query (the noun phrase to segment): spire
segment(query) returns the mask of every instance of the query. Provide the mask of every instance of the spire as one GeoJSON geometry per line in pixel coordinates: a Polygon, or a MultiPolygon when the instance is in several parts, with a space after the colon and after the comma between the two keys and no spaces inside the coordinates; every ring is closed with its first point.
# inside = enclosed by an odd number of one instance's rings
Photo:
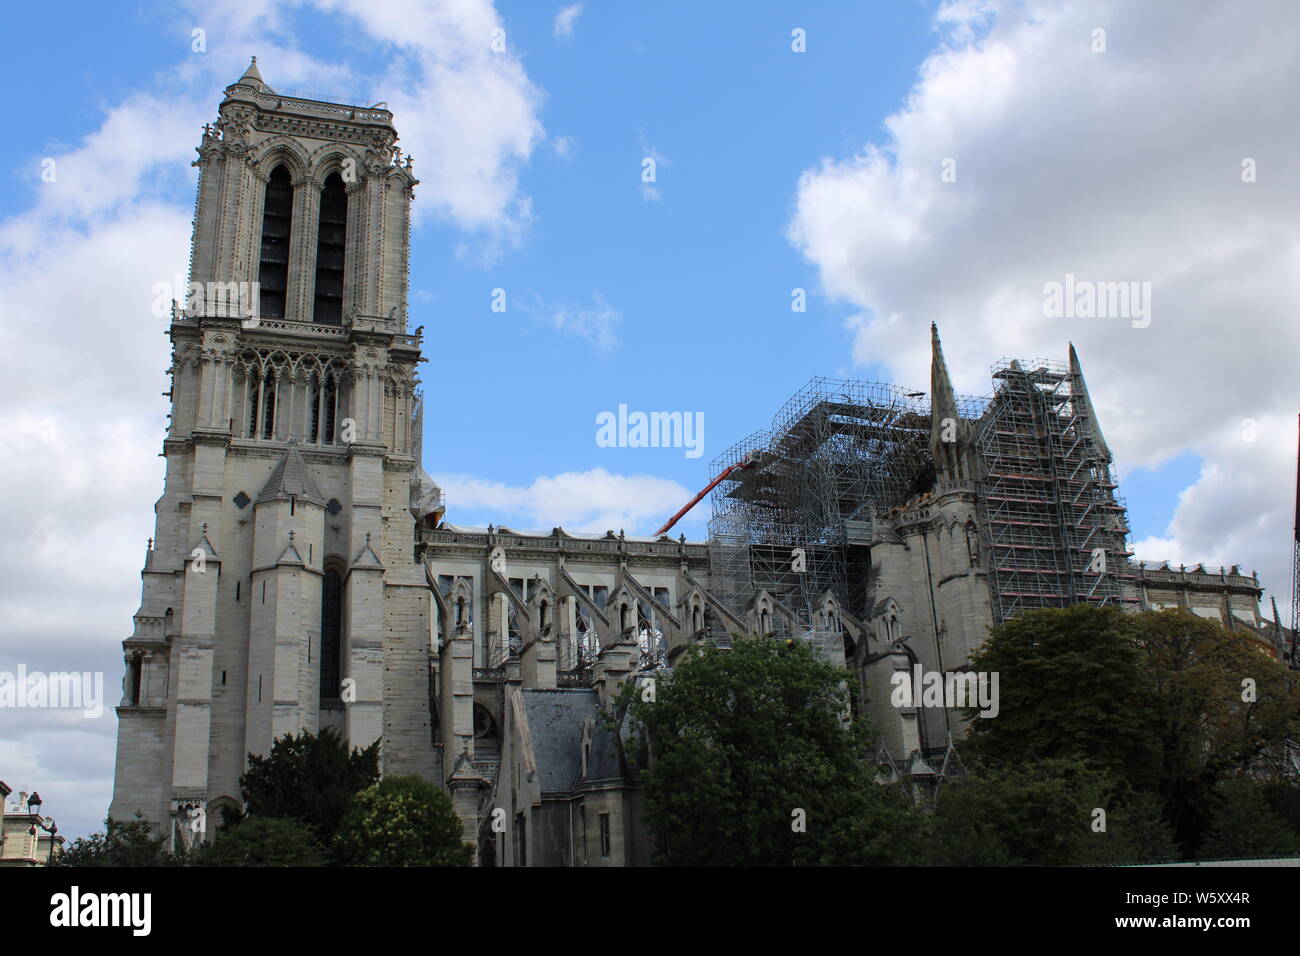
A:
{"type": "Polygon", "coordinates": [[[252,56],[250,64],[238,81],[233,85],[240,85],[252,87],[256,90],[269,93],[273,92],[269,86],[265,83],[256,64],[256,56],[252,56]]]}
{"type": "Polygon", "coordinates": [[[931,439],[932,443],[936,440],[939,422],[946,417],[951,417],[955,422],[958,418],[955,398],[942,350],[936,323],[931,324],[932,339],[932,357],[931,380],[932,416],[931,439]]]}
{"type": "Polygon", "coordinates": [[[295,498],[324,506],[324,500],[314,479],[304,464],[296,442],[291,440],[284,454],[276,465],[266,483],[256,498],[256,503],[274,500],[288,500],[295,498]]]}
{"type": "Polygon", "coordinates": [[[968,430],[965,423],[961,420],[942,350],[936,325],[932,322],[931,412],[930,449],[938,475],[961,479],[968,476],[961,474],[962,445],[966,442],[968,430]]]}
{"type": "Polygon", "coordinates": [[[1102,434],[1095,410],[1091,402],[1088,390],[1074,346],[1070,342],[1069,349],[1069,363],[1071,375],[1076,384],[1079,408],[1087,422],[1087,426],[1096,445],[1103,458],[1108,462],[1113,460],[1112,454],[1102,434]]]}

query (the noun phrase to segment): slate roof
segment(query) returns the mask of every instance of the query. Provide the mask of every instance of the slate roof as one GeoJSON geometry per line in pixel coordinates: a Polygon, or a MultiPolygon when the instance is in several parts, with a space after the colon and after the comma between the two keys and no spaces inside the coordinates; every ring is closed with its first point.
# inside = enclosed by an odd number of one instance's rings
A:
{"type": "Polygon", "coordinates": [[[543,792],[569,793],[579,788],[582,781],[621,779],[621,769],[614,732],[605,727],[596,692],[589,689],[567,689],[549,690],[525,689],[520,692],[533,743],[534,754],[543,792]],[[589,717],[593,721],[587,777],[582,779],[582,729],[589,717]]]}
{"type": "Polygon", "coordinates": [[[324,500],[317,484],[305,465],[295,442],[291,442],[276,465],[266,483],[255,499],[257,503],[274,500],[289,500],[290,496],[324,506],[324,500]]]}

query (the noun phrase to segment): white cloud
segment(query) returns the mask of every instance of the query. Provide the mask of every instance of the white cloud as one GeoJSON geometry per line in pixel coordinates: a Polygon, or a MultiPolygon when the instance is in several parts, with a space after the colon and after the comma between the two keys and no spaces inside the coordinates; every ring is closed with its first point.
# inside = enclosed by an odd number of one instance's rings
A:
{"type": "Polygon", "coordinates": [[[859,365],[882,361],[904,385],[926,382],[929,321],[937,320],[958,390],[988,393],[988,365],[1002,356],[1065,358],[1067,339],[1076,343],[1108,438],[1123,467],[1155,466],[1188,449],[1207,461],[1203,477],[1183,496],[1165,539],[1141,546],[1260,570],[1264,585],[1287,594],[1294,476],[1293,358],[1300,346],[1300,324],[1285,320],[1300,292],[1300,195],[1292,163],[1300,148],[1289,92],[1300,85],[1300,44],[1289,3],[1259,2],[1180,17],[1153,5],[983,1],[945,4],[937,17],[941,38],[902,109],[887,119],[885,141],[866,144],[856,156],[824,159],[800,178],[788,237],[818,271],[824,294],[859,310],[848,320],[859,365]],[[1045,319],[1042,286],[1069,273],[1096,281],[1150,281],[1154,316],[1148,329],[1123,319],[1045,319]],[[1256,443],[1239,440],[1240,421],[1250,416],[1262,424],[1256,443]],[[1242,183],[1241,162],[1249,156],[1258,162],[1258,183],[1242,183]],[[1093,29],[1107,31],[1107,53],[1091,52],[1093,29]],[[947,159],[955,161],[956,182],[940,178],[947,159]]]}
{"type": "Polygon", "coordinates": [[[551,147],[559,158],[564,159],[570,159],[576,149],[576,143],[573,137],[569,136],[557,136],[551,139],[551,147]]]}
{"type": "Polygon", "coordinates": [[[556,524],[570,531],[599,533],[610,530],[641,534],[651,534],[692,495],[677,482],[645,474],[621,475],[598,469],[539,477],[527,486],[514,486],[462,474],[436,474],[432,477],[444,490],[448,504],[447,520],[457,524],[456,514],[478,509],[498,517],[492,519],[520,530],[541,530],[548,533],[556,524]]]}
{"type": "Polygon", "coordinates": [[[601,351],[608,352],[617,344],[616,326],[622,319],[622,312],[610,304],[599,290],[592,292],[592,304],[589,308],[565,302],[546,303],[534,292],[531,303],[526,299],[521,300],[519,306],[521,310],[561,331],[587,339],[601,351]]]}
{"type": "Polygon", "coordinates": [[[572,38],[574,25],[583,8],[579,2],[562,8],[555,17],[553,31],[555,38],[572,38]]]}
{"type": "MultiPolygon", "coordinates": [[[[297,50],[282,9],[267,4],[251,14],[242,0],[193,0],[194,19],[218,22],[224,48],[257,53],[259,70],[270,87],[304,85],[325,91],[368,88],[393,110],[403,152],[413,155],[420,182],[413,211],[416,220],[435,215],[475,235],[470,259],[488,262],[522,241],[533,219],[530,199],[520,191],[519,173],[546,134],[539,115],[543,94],[529,79],[505,32],[503,51],[493,50],[494,31],[507,31],[502,19],[488,0],[392,0],[379,4],[363,0],[316,0],[305,5],[344,16],[380,45],[384,54],[375,73],[361,74],[339,65],[320,62],[297,50]],[[226,35],[226,29],[242,31],[235,37],[226,35]]],[[[223,83],[233,82],[248,61],[241,62],[223,83]]]]}

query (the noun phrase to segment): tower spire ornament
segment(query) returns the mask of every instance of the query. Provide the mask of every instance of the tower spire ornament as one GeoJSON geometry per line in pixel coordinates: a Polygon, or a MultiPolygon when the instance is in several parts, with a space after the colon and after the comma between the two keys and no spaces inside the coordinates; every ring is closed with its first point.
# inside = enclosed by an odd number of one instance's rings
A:
{"type": "Polygon", "coordinates": [[[932,362],[931,367],[931,418],[929,446],[935,466],[937,480],[966,480],[974,477],[973,452],[971,445],[971,425],[961,418],[941,346],[937,325],[931,323],[932,362]]]}

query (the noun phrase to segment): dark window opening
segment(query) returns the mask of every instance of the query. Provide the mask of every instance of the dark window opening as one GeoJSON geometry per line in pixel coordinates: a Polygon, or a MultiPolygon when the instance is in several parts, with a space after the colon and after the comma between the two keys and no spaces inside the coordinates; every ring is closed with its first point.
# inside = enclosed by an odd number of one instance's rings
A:
{"type": "Polygon", "coordinates": [[[259,391],[261,380],[260,374],[250,373],[247,380],[248,410],[247,437],[256,439],[258,430],[259,391]]]}
{"type": "Polygon", "coordinates": [[[610,832],[610,817],[609,813],[600,813],[599,816],[601,854],[602,858],[608,858],[610,854],[611,837],[610,832]]]}
{"type": "Polygon", "coordinates": [[[320,699],[333,701],[339,699],[341,691],[340,671],[341,653],[341,600],[342,594],[341,577],[337,570],[330,569],[325,572],[322,589],[320,669],[320,699]]]}
{"type": "Polygon", "coordinates": [[[289,172],[283,165],[278,165],[272,172],[266,188],[258,278],[259,286],[259,313],[261,317],[282,318],[286,316],[286,299],[293,193],[289,172]]]}
{"type": "Polygon", "coordinates": [[[343,181],[338,173],[334,172],[326,179],[321,197],[318,233],[315,293],[314,321],[323,324],[340,325],[342,321],[345,246],[347,222],[347,196],[343,181]]]}
{"type": "Polygon", "coordinates": [[[138,654],[132,656],[130,663],[131,685],[131,706],[139,706],[141,695],[142,665],[142,656],[138,654]]]}

